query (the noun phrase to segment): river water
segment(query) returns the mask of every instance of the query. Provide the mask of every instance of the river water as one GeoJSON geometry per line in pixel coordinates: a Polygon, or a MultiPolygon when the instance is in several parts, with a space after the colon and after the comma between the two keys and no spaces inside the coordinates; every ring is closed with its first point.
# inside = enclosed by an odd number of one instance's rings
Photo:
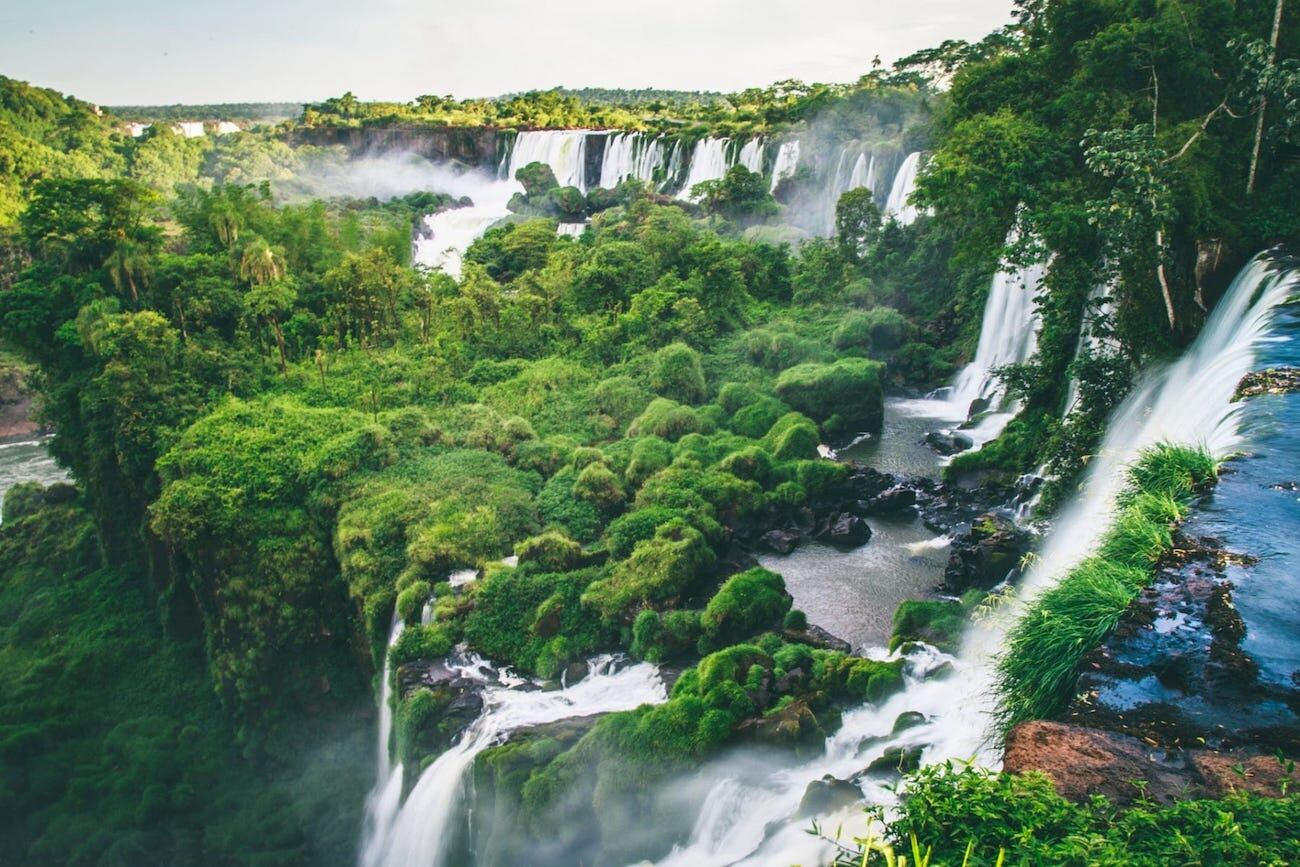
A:
{"type": "Polygon", "coordinates": [[[46,439],[33,439],[0,444],[0,502],[11,487],[21,482],[34,481],[47,485],[68,480],[68,473],[57,464],[46,448],[46,439]]]}

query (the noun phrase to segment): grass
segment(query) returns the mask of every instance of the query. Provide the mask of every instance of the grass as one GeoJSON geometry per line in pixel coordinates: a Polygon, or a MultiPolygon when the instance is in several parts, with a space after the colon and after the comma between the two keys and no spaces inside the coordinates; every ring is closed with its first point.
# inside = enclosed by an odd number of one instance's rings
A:
{"type": "Polygon", "coordinates": [[[1095,555],[1082,561],[1034,603],[1012,629],[998,664],[998,724],[1002,735],[1021,722],[1052,717],[1062,712],[1073,696],[1078,670],[1083,658],[1109,635],[1134,599],[1151,580],[1156,562],[1172,548],[1172,530],[1186,513],[1193,499],[1213,482],[1218,471],[1215,459],[1202,450],[1163,443],[1144,452],[1128,471],[1128,485],[1118,499],[1118,510],[1095,555]]]}

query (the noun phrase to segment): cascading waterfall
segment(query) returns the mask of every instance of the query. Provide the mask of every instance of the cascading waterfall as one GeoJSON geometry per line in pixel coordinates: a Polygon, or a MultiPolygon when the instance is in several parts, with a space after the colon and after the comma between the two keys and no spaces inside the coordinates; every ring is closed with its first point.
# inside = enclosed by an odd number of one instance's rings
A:
{"type": "Polygon", "coordinates": [[[909,225],[914,222],[920,212],[910,201],[920,169],[920,152],[912,152],[906,158],[895,175],[893,183],[884,211],[885,218],[892,218],[901,225],[909,225]]]}
{"type": "MultiPolygon", "coordinates": [[[[591,673],[579,683],[559,690],[521,690],[502,685],[489,685],[484,692],[485,709],[480,717],[465,731],[458,743],[446,751],[425,769],[395,818],[363,852],[362,865],[401,865],[405,867],[436,867],[446,863],[447,847],[464,801],[466,780],[476,756],[515,730],[567,718],[630,709],[646,703],[662,703],[668,696],[655,666],[645,663],[619,668],[616,657],[606,656],[591,660],[591,673]]],[[[480,662],[465,666],[465,673],[485,677],[488,668],[480,662]]]]}
{"type": "Polygon", "coordinates": [[[780,143],[774,163],[770,187],[770,191],[775,191],[781,181],[793,176],[798,168],[800,153],[800,140],[794,139],[780,143]]]}
{"type": "Polygon", "coordinates": [[[201,121],[186,121],[174,123],[174,128],[183,136],[187,138],[193,138],[205,136],[204,123],[201,121]]]}
{"type": "Polygon", "coordinates": [[[421,228],[413,242],[413,263],[430,268],[440,268],[453,277],[459,277],[462,269],[462,257],[469,245],[494,223],[510,213],[507,205],[512,195],[523,190],[518,182],[497,180],[487,173],[479,171],[450,174],[439,182],[438,189],[457,197],[468,196],[474,204],[470,206],[446,209],[423,217],[421,228]]]}
{"type": "Polygon", "coordinates": [[[689,198],[695,185],[708,181],[722,179],[729,167],[727,152],[728,139],[711,137],[697,141],[692,154],[686,180],[678,195],[684,198],[689,198]]]}
{"type": "Polygon", "coordinates": [[[762,137],[748,140],[741,148],[736,162],[744,167],[749,171],[762,174],[763,170],[764,156],[765,151],[762,137]]]}
{"type": "Polygon", "coordinates": [[[500,172],[503,179],[514,180],[519,169],[534,162],[541,162],[550,166],[560,186],[574,186],[586,193],[587,187],[585,178],[587,130],[543,130],[519,132],[500,172]]]}
{"type": "MultiPolygon", "coordinates": [[[[923,763],[974,760],[995,769],[1000,761],[990,746],[994,655],[1004,647],[1006,633],[1026,605],[1097,547],[1125,478],[1125,470],[1145,448],[1165,440],[1203,445],[1221,457],[1238,445],[1237,409],[1231,398],[1241,377],[1250,371],[1277,309],[1300,292],[1300,272],[1276,273],[1265,258],[1257,258],[1238,276],[1196,341],[1176,364],[1148,373],[1113,417],[1098,457],[1091,462],[1078,500],[1061,514],[1013,601],[988,620],[970,628],[960,655],[950,659],[931,651],[913,657],[904,690],[877,708],[864,707],[845,714],[842,728],[827,740],[824,755],[797,767],[778,770],[758,780],[724,776],[711,789],[689,840],[659,863],[678,866],[826,863],[834,854],[831,844],[808,835],[809,819],[797,813],[806,785],[828,773],[843,779],[854,775],[891,746],[921,746],[923,763]],[[902,711],[920,711],[928,721],[895,734],[891,725],[902,711]],[[944,679],[924,679],[925,672],[946,661],[953,664],[954,674],[944,679]]],[[[821,820],[824,828],[843,820],[846,839],[861,831],[862,809],[853,806],[821,820]]],[[[867,802],[889,805],[896,796],[878,781],[860,780],[867,802]]]]}
{"type": "Polygon", "coordinates": [[[373,848],[387,833],[397,813],[403,785],[403,770],[401,764],[394,766],[390,756],[390,741],[393,721],[392,700],[392,673],[388,652],[394,646],[404,630],[404,623],[394,611],[385,653],[378,708],[378,738],[376,782],[366,800],[361,853],[363,863],[368,859],[373,848]]]}
{"type": "Polygon", "coordinates": [[[663,167],[665,162],[664,147],[660,137],[649,137],[636,132],[610,134],[607,139],[602,162],[599,186],[610,190],[626,179],[633,178],[649,183],[655,179],[655,173],[663,167]]]}
{"type": "MultiPolygon", "coordinates": [[[[1115,348],[1114,340],[1099,335],[1097,325],[1099,319],[1109,319],[1115,311],[1115,305],[1109,294],[1114,287],[1103,283],[1096,286],[1091,290],[1085,302],[1084,312],[1074,355],[1076,359],[1086,352],[1094,353],[1107,348],[1115,348]]],[[[1061,417],[1066,418],[1075,410],[1079,395],[1079,380],[1073,376],[1068,384],[1061,417]]]]}

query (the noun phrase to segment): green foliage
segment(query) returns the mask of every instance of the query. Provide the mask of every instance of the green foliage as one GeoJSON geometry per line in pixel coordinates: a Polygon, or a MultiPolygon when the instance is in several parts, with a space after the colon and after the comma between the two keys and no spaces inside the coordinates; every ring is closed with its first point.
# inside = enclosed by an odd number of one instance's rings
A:
{"type": "Polygon", "coordinates": [[[576,568],[582,558],[582,550],[580,545],[560,532],[552,531],[523,540],[515,546],[515,553],[519,560],[520,565],[534,565],[538,571],[552,573],[565,572],[576,568]]]}
{"type": "Polygon", "coordinates": [[[778,461],[812,459],[817,457],[820,440],[820,434],[816,425],[805,416],[797,412],[790,412],[778,419],[763,437],[762,446],[778,461]]]}
{"type": "Polygon", "coordinates": [[[672,604],[713,564],[715,557],[701,533],[680,519],[672,519],[657,528],[652,538],[636,543],[629,557],[615,566],[608,576],[593,583],[582,598],[583,604],[592,607],[607,621],[632,620],[635,610],[647,605],[659,607],[672,604]]]}
{"type": "Polygon", "coordinates": [[[424,660],[435,661],[443,658],[452,650],[456,642],[454,634],[446,625],[434,623],[428,626],[419,625],[417,616],[415,625],[408,624],[389,652],[389,659],[394,668],[416,660],[424,660]]]}
{"type": "Polygon", "coordinates": [[[965,612],[962,603],[953,601],[906,600],[896,608],[893,618],[893,629],[888,646],[891,652],[908,642],[921,641],[949,653],[955,652],[966,623],[965,612]]]}
{"type": "Polygon", "coordinates": [[[778,397],[797,411],[823,423],[838,417],[830,432],[844,434],[859,431],[878,432],[883,420],[883,393],[881,383],[883,367],[880,363],[857,358],[845,358],[831,364],[806,363],[787,369],[778,377],[775,388],[778,397]]]}
{"type": "Polygon", "coordinates": [[[651,388],[658,394],[683,404],[697,404],[704,400],[706,389],[705,380],[698,353],[684,344],[676,343],[665,347],[656,353],[650,379],[651,388]]]}
{"type": "Polygon", "coordinates": [[[780,575],[761,568],[754,568],[733,576],[727,580],[707,604],[699,620],[703,633],[710,646],[717,647],[739,641],[776,625],[790,609],[792,602],[780,575]]]}
{"type": "Polygon", "coordinates": [[[1168,807],[1142,801],[1121,810],[1100,797],[1077,805],[1062,798],[1046,776],[995,774],[968,766],[959,770],[948,764],[926,767],[904,780],[899,816],[888,824],[888,837],[900,846],[913,837],[932,849],[930,856],[935,864],[993,864],[1004,849],[1007,863],[1080,865],[1089,864],[1124,864],[1154,867],[1191,859],[1200,864],[1257,864],[1290,863],[1300,856],[1300,846],[1289,829],[1300,816],[1300,797],[1269,798],[1235,794],[1222,799],[1182,800],[1168,807]]]}
{"type": "Polygon", "coordinates": [[[667,398],[660,397],[653,400],[628,428],[628,435],[634,437],[649,435],[670,441],[676,441],[689,434],[702,432],[704,426],[696,412],[690,408],[667,398]]]}
{"type": "Polygon", "coordinates": [[[1057,584],[1033,602],[1008,635],[1006,649],[998,663],[999,722],[1004,733],[1023,721],[1050,718],[1061,712],[1073,696],[1079,666],[1084,656],[1108,637],[1131,602],[1151,580],[1154,563],[1172,548],[1171,527],[1183,516],[1192,498],[1214,480],[1217,468],[1213,458],[1199,450],[1163,444],[1143,453],[1129,473],[1129,487],[1119,499],[1117,512],[1096,553],[1070,570],[1057,584]]]}

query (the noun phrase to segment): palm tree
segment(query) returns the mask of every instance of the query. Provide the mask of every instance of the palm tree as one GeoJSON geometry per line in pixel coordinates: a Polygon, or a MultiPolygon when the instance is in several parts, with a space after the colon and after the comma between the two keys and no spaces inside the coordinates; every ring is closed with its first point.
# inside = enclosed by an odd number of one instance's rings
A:
{"type": "Polygon", "coordinates": [[[256,237],[245,246],[240,261],[240,277],[253,285],[261,285],[285,276],[285,264],[283,256],[278,250],[272,247],[262,238],[256,237]]]}
{"type": "Polygon", "coordinates": [[[291,310],[296,299],[296,291],[285,281],[276,280],[271,282],[255,285],[246,296],[246,302],[250,312],[268,324],[272,329],[277,345],[281,373],[287,372],[287,361],[285,340],[281,325],[281,318],[291,310]]]}
{"type": "Polygon", "coordinates": [[[139,307],[138,283],[147,283],[151,271],[150,251],[135,238],[122,231],[104,264],[115,287],[121,293],[125,284],[134,306],[139,307]]]}

